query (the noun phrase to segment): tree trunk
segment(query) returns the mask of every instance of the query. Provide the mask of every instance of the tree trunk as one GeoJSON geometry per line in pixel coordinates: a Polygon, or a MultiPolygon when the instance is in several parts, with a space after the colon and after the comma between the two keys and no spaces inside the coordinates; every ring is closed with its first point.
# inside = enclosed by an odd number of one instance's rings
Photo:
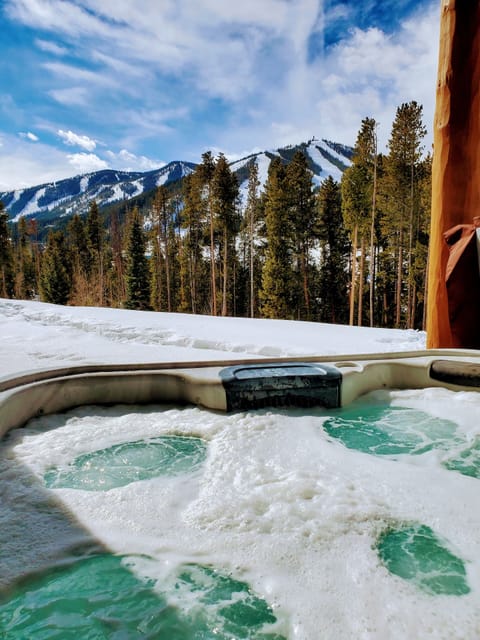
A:
{"type": "Polygon", "coordinates": [[[249,227],[250,263],[250,317],[254,319],[254,212],[253,207],[251,207],[250,216],[249,227]]]}
{"type": "Polygon", "coordinates": [[[352,253],[351,276],[350,303],[349,316],[349,324],[354,325],[355,294],[356,282],[357,242],[358,229],[358,225],[355,225],[354,227],[352,243],[352,253]]]}
{"type": "Polygon", "coordinates": [[[372,209],[370,231],[370,279],[369,302],[370,327],[374,327],[374,307],[375,285],[376,272],[375,269],[375,229],[376,207],[377,175],[377,139],[375,134],[374,164],[373,181],[372,204],[372,209]]]}
{"type": "Polygon", "coordinates": [[[168,238],[168,230],[165,226],[164,239],[165,263],[166,286],[167,300],[167,311],[170,312],[172,311],[171,300],[171,290],[170,267],[170,263],[169,254],[170,250],[168,238]]]}
{"type": "Polygon", "coordinates": [[[397,271],[396,291],[395,298],[395,327],[398,328],[400,327],[401,319],[401,291],[402,287],[403,267],[403,230],[400,230],[399,239],[397,271]]]}
{"type": "Polygon", "coordinates": [[[427,323],[427,311],[428,289],[428,283],[429,261],[429,254],[427,254],[427,258],[426,262],[424,278],[424,294],[423,309],[422,326],[422,330],[426,331],[427,323]]]}
{"type": "Polygon", "coordinates": [[[228,244],[227,231],[225,228],[224,233],[224,256],[223,263],[224,261],[223,274],[223,281],[222,304],[222,309],[221,313],[223,317],[227,316],[227,290],[228,268],[228,244]]]}
{"type": "Polygon", "coordinates": [[[363,289],[364,279],[365,257],[365,240],[362,234],[360,252],[361,250],[360,263],[359,275],[358,280],[359,280],[358,291],[358,299],[357,322],[357,326],[362,326],[363,316],[363,289]]]}
{"type": "MultiPolygon", "coordinates": [[[[210,234],[210,259],[211,281],[211,291],[212,299],[211,303],[212,315],[215,316],[217,315],[216,284],[216,279],[215,258],[214,235],[214,225],[212,209],[209,203],[210,234]]],[[[209,199],[210,201],[210,194],[209,199]]]]}
{"type": "Polygon", "coordinates": [[[413,280],[412,267],[413,242],[414,228],[413,220],[414,218],[414,202],[413,198],[414,192],[414,164],[412,159],[410,170],[410,200],[409,223],[408,254],[407,279],[407,328],[413,328],[411,319],[412,317],[412,309],[415,305],[415,299],[414,301],[415,294],[413,290],[415,284],[413,280]]]}
{"type": "Polygon", "coordinates": [[[409,328],[413,329],[415,326],[415,321],[417,301],[417,283],[414,281],[412,288],[412,291],[410,303],[410,309],[408,329],[409,328]]]}
{"type": "Polygon", "coordinates": [[[444,232],[458,224],[470,223],[480,210],[480,155],[477,150],[480,137],[480,55],[480,3],[456,0],[443,0],[442,7],[439,61],[434,129],[434,150],[432,172],[432,214],[430,244],[427,322],[427,348],[439,348],[468,345],[455,345],[450,326],[445,278],[447,257],[447,249],[443,236],[444,232]]]}
{"type": "Polygon", "coordinates": [[[310,298],[308,282],[308,263],[307,259],[308,249],[305,242],[301,252],[301,256],[302,284],[306,316],[305,319],[310,320],[310,298]]]}

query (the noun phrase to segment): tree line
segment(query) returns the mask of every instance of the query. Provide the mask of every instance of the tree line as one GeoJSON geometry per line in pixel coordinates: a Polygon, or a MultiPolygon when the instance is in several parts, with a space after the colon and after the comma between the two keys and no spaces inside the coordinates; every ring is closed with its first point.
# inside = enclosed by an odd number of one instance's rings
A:
{"type": "Polygon", "coordinates": [[[75,214],[64,230],[50,230],[46,242],[40,242],[35,220],[22,218],[12,227],[0,202],[0,297],[39,300],[60,304],[106,306],[145,310],[316,321],[376,326],[422,328],[424,324],[431,172],[431,157],[424,155],[422,141],[426,133],[422,120],[422,107],[413,101],[398,107],[385,155],[377,152],[377,123],[371,118],[363,119],[355,144],[351,166],[344,171],[340,184],[331,177],[315,188],[305,154],[298,150],[287,165],[279,157],[272,160],[262,189],[255,159],[248,164],[248,186],[242,202],[238,183],[225,157],[206,152],[194,171],[183,180],[181,193],[163,186],[158,187],[150,205],[141,211],[135,207],[121,217],[115,209],[105,221],[94,201],[85,219],[75,214]]]}

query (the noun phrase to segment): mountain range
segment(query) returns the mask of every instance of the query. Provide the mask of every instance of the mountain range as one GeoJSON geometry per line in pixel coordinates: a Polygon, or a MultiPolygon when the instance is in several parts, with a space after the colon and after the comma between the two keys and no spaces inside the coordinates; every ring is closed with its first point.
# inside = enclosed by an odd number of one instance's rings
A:
{"type": "MultiPolygon", "coordinates": [[[[92,200],[96,201],[100,209],[114,203],[125,202],[152,191],[160,185],[167,185],[180,181],[195,169],[195,163],[180,161],[172,161],[161,168],[145,172],[138,172],[114,170],[102,170],[54,182],[6,192],[0,192],[0,199],[5,207],[11,222],[17,222],[20,217],[35,218],[39,226],[54,225],[61,218],[70,217],[76,213],[81,215],[86,213],[92,200]]],[[[269,163],[273,157],[278,156],[286,163],[290,161],[296,151],[302,151],[305,155],[311,170],[314,183],[318,185],[330,175],[338,181],[341,177],[343,170],[350,165],[353,152],[351,147],[322,139],[313,138],[306,142],[273,150],[255,153],[231,163],[231,169],[236,174],[242,196],[245,197],[248,179],[249,167],[255,160],[258,164],[261,186],[266,182],[269,163]]]]}

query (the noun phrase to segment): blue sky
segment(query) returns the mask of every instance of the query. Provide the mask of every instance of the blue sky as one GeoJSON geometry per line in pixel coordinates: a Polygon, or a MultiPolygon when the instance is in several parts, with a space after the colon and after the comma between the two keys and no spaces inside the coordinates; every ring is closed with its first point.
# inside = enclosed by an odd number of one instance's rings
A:
{"type": "Polygon", "coordinates": [[[430,132],[432,127],[437,60],[440,2],[431,0],[0,0],[2,27],[2,64],[0,68],[0,191],[32,185],[103,168],[149,170],[172,160],[198,161],[204,150],[222,151],[232,160],[255,151],[301,142],[315,136],[353,145],[362,118],[369,116],[377,119],[380,148],[386,144],[396,109],[402,102],[416,100],[424,106],[424,121],[430,132]]]}

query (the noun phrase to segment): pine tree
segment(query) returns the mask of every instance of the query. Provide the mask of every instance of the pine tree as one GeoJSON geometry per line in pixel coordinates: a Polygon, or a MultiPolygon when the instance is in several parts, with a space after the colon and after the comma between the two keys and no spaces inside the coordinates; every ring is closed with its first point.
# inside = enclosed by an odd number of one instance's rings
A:
{"type": "Polygon", "coordinates": [[[42,257],[42,264],[40,278],[40,293],[42,301],[57,304],[66,305],[69,301],[70,296],[72,289],[72,268],[70,252],[67,245],[64,233],[61,231],[54,231],[49,233],[47,240],[47,245],[44,253],[42,257]]]}
{"type": "Polygon", "coordinates": [[[8,216],[1,201],[0,202],[0,297],[9,298],[13,296],[14,290],[13,259],[12,246],[10,234],[8,228],[8,216]]]}
{"type": "Polygon", "coordinates": [[[204,303],[203,291],[205,280],[205,269],[202,252],[204,233],[204,214],[202,198],[202,181],[196,171],[185,178],[183,184],[183,193],[184,205],[181,215],[181,224],[185,232],[183,238],[180,254],[180,277],[179,310],[183,312],[199,313],[203,311],[204,303]]]}
{"type": "Polygon", "coordinates": [[[250,166],[249,170],[248,187],[248,192],[244,218],[244,228],[246,228],[248,241],[248,263],[249,285],[249,314],[251,318],[255,317],[256,301],[256,280],[255,276],[256,272],[256,260],[255,249],[256,229],[259,216],[259,198],[258,191],[260,184],[258,173],[258,163],[254,160],[250,166]]]}
{"type": "Polygon", "coordinates": [[[92,292],[91,279],[93,265],[91,253],[91,246],[88,238],[86,225],[79,215],[75,214],[70,221],[67,227],[67,232],[66,239],[71,253],[73,273],[73,289],[70,300],[74,304],[87,306],[96,304],[96,299],[92,292]]]}
{"type": "Polygon", "coordinates": [[[389,235],[391,255],[396,264],[395,311],[394,323],[396,327],[411,325],[413,247],[415,246],[418,232],[419,186],[420,182],[419,167],[423,150],[422,143],[426,130],[422,122],[422,106],[413,101],[401,105],[397,110],[388,145],[389,152],[385,165],[385,174],[382,184],[383,209],[384,213],[382,222],[385,235],[389,235]],[[407,300],[405,305],[404,296],[407,292],[407,300]]]}
{"type": "Polygon", "coordinates": [[[295,286],[295,303],[297,319],[312,320],[311,289],[311,278],[312,266],[310,260],[310,256],[315,229],[317,225],[315,199],[313,192],[312,175],[305,154],[298,150],[286,168],[286,187],[288,192],[289,212],[293,228],[296,281],[295,286]]]}
{"type": "Polygon", "coordinates": [[[174,271],[171,266],[175,260],[175,252],[171,249],[176,245],[175,230],[175,219],[178,213],[174,198],[170,194],[165,186],[161,185],[156,191],[152,207],[152,213],[154,222],[152,232],[153,253],[152,258],[152,305],[155,310],[165,309],[170,312],[173,308],[174,288],[174,271]]]}
{"type": "Polygon", "coordinates": [[[343,225],[341,205],[341,192],[339,186],[330,175],[321,185],[318,194],[317,204],[319,212],[319,223],[317,232],[321,242],[320,293],[321,304],[319,318],[322,322],[337,323],[346,323],[348,319],[348,280],[347,263],[349,251],[347,233],[343,225]]]}
{"type": "Polygon", "coordinates": [[[123,230],[120,225],[119,220],[118,213],[114,211],[110,216],[110,242],[112,257],[112,268],[110,272],[110,280],[109,284],[110,292],[110,304],[115,307],[120,307],[126,298],[125,267],[122,233],[123,230]]]}
{"type": "Polygon", "coordinates": [[[134,209],[132,214],[128,236],[126,285],[127,283],[127,297],[125,305],[126,309],[150,310],[150,288],[149,265],[146,255],[146,239],[142,226],[138,209],[134,209]]]}
{"type": "Polygon", "coordinates": [[[230,282],[230,274],[236,261],[234,239],[239,227],[240,219],[237,211],[238,185],[236,178],[232,172],[224,155],[220,154],[215,164],[215,168],[211,183],[212,200],[211,213],[218,231],[221,245],[222,263],[222,300],[221,313],[223,317],[227,315],[233,296],[231,291],[234,279],[230,282]]]}
{"type": "Polygon", "coordinates": [[[98,208],[96,201],[92,201],[88,213],[86,223],[86,231],[88,239],[91,260],[90,275],[90,288],[96,305],[103,306],[104,302],[105,288],[105,257],[104,253],[105,245],[105,231],[102,224],[98,208]]]}
{"type": "Polygon", "coordinates": [[[267,244],[262,274],[262,288],[260,294],[262,317],[292,319],[296,316],[291,293],[295,290],[295,274],[293,268],[293,226],[289,211],[288,191],[286,187],[286,171],[279,158],[274,158],[270,164],[265,191],[265,216],[267,244]]]}
{"type": "Polygon", "coordinates": [[[352,248],[351,263],[350,308],[349,318],[350,324],[354,324],[355,310],[355,303],[357,303],[357,325],[363,324],[363,293],[365,261],[365,250],[368,240],[370,245],[370,324],[373,325],[373,297],[375,282],[375,267],[374,244],[377,188],[377,160],[376,137],[376,121],[370,117],[362,120],[354,149],[352,164],[343,174],[341,183],[342,193],[342,206],[344,223],[350,234],[352,248]],[[358,256],[360,252],[360,262],[358,266],[358,256]]]}
{"type": "Polygon", "coordinates": [[[38,289],[36,265],[36,260],[27,223],[23,215],[19,220],[16,226],[16,233],[14,253],[15,253],[15,297],[22,299],[33,299],[38,289]]]}
{"type": "Polygon", "coordinates": [[[202,163],[196,168],[196,177],[202,186],[202,204],[205,211],[209,233],[210,269],[211,295],[211,314],[217,316],[217,301],[216,262],[215,237],[216,229],[215,218],[212,203],[212,182],[215,170],[215,162],[211,152],[208,151],[202,154],[202,163]]]}

